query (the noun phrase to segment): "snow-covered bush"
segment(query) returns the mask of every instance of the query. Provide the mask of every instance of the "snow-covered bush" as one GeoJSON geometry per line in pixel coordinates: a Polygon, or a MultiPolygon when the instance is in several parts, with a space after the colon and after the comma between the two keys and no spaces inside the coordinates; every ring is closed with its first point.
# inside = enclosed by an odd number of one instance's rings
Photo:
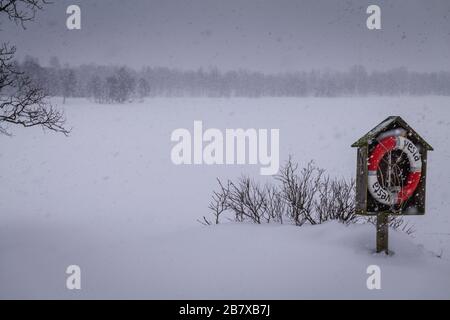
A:
{"type": "Polygon", "coordinates": [[[354,179],[347,180],[343,179],[333,178],[325,174],[325,170],[318,167],[311,162],[304,168],[298,170],[298,164],[293,162],[291,157],[281,169],[280,173],[276,176],[276,180],[281,183],[280,192],[287,206],[287,215],[293,223],[300,226],[306,223],[314,225],[319,224],[331,220],[337,220],[344,223],[350,223],[356,221],[357,217],[355,214],[355,183],[354,179]]]}
{"type": "MultiPolygon", "coordinates": [[[[355,179],[336,178],[327,175],[324,169],[318,167],[311,161],[302,169],[290,158],[280,170],[280,173],[274,177],[274,183],[262,185],[249,177],[243,176],[234,181],[229,180],[225,183],[218,179],[219,189],[213,192],[212,198],[209,207],[212,213],[213,219],[204,218],[198,221],[206,225],[218,224],[225,219],[238,222],[249,222],[258,224],[265,223],[288,223],[300,226],[305,224],[316,225],[332,220],[346,224],[359,223],[375,223],[376,219],[362,217],[355,214],[355,179]]],[[[391,228],[410,234],[414,233],[414,228],[399,217],[394,217],[390,223],[391,228]]]]}

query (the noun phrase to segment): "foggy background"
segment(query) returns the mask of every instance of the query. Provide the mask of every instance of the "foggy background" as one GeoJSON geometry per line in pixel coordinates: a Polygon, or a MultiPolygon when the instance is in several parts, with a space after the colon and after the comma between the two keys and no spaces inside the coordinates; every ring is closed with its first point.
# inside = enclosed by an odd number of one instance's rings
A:
{"type": "MultiPolygon", "coordinates": [[[[64,1],[52,0],[24,30],[0,14],[0,169],[0,298],[215,298],[219,299],[342,298],[448,298],[450,294],[450,215],[450,170],[445,170],[450,160],[450,58],[449,0],[329,1],[182,0],[178,1],[108,0],[64,1]],[[207,128],[280,128],[279,164],[293,157],[300,175],[312,160],[332,182],[355,177],[356,153],[349,145],[391,113],[402,117],[436,149],[427,159],[427,216],[407,218],[401,228],[418,227],[413,239],[392,231],[389,242],[395,254],[389,258],[372,254],[375,247],[375,228],[369,224],[344,227],[334,222],[312,227],[312,221],[298,232],[287,219],[282,227],[272,218],[266,228],[231,221],[210,229],[198,224],[214,212],[214,190],[219,190],[217,178],[227,183],[246,176],[266,190],[266,177],[259,177],[259,165],[175,166],[171,160],[171,135],[177,127],[191,130],[193,122],[200,119],[207,128]],[[383,270],[383,289],[377,293],[366,289],[366,266],[376,264],[383,270]],[[82,7],[82,31],[66,30],[66,6],[76,4],[82,7]],[[369,31],[366,26],[368,4],[379,4],[382,11],[382,31],[369,31]],[[82,268],[82,290],[66,290],[67,266],[75,264],[82,268]],[[183,97],[269,97],[258,99],[192,99],[183,97]],[[4,53],[15,44],[18,52],[4,53]],[[27,125],[45,130],[23,129],[27,125]]],[[[343,182],[314,203],[328,205],[333,215],[349,202],[334,200],[336,194],[353,199],[343,182]]],[[[272,194],[267,213],[280,212],[292,213],[289,202],[272,194]]],[[[312,183],[297,192],[304,201],[303,189],[321,190],[312,183]]],[[[263,202],[249,200],[260,207],[263,202]]]]}
{"type": "Polygon", "coordinates": [[[59,57],[62,64],[78,65],[92,63],[104,65],[125,65],[137,69],[144,66],[177,68],[193,70],[215,66],[222,71],[244,69],[268,73],[306,71],[313,69],[346,70],[354,65],[362,65],[369,70],[386,70],[403,66],[415,71],[450,71],[450,0],[397,0],[393,1],[337,0],[291,0],[271,1],[249,0],[243,1],[175,0],[89,1],[64,0],[53,3],[37,14],[36,21],[27,24],[27,31],[6,21],[0,25],[2,38],[18,46],[17,58],[22,59],[27,55],[37,57],[41,64],[48,64],[51,55],[59,57]],[[66,30],[66,7],[72,4],[80,5],[82,12],[82,30],[66,30]],[[366,9],[371,3],[381,6],[382,20],[382,30],[367,30],[366,25],[366,9]]]}
{"type": "Polygon", "coordinates": [[[226,1],[153,1],[135,0],[126,3],[107,0],[103,1],[60,1],[46,7],[25,30],[11,23],[2,23],[2,35],[17,47],[16,59],[20,60],[20,68],[52,96],[75,97],[89,97],[100,103],[123,102],[151,96],[207,96],[211,97],[312,96],[399,95],[450,95],[450,2],[445,0],[380,1],[382,30],[367,30],[367,8],[373,1],[226,1]],[[66,7],[77,3],[81,8],[81,30],[67,30],[66,25],[66,7]]]}

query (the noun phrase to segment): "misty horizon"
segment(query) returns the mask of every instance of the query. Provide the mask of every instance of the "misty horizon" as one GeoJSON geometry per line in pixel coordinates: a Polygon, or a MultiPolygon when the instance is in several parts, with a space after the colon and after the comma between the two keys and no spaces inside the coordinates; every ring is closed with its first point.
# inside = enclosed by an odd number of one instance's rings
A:
{"type": "Polygon", "coordinates": [[[253,97],[270,96],[274,97],[291,96],[299,97],[312,96],[325,96],[410,95],[439,95],[450,96],[450,72],[443,71],[426,73],[422,72],[410,71],[405,67],[382,71],[369,71],[363,66],[353,66],[345,71],[317,70],[268,74],[241,69],[237,70],[223,71],[216,68],[189,70],[161,67],[147,67],[137,71],[124,66],[110,65],[83,65],[76,67],[62,66],[58,58],[54,57],[49,61],[50,66],[41,66],[38,60],[28,56],[18,67],[23,73],[29,75],[34,82],[43,88],[48,95],[68,97],[89,97],[100,103],[118,102],[123,103],[137,97],[141,99],[153,96],[184,96],[233,97],[253,97]]]}
{"type": "Polygon", "coordinates": [[[449,73],[450,70],[425,70],[419,71],[407,65],[400,65],[389,68],[372,69],[365,65],[359,64],[354,64],[342,69],[325,66],[318,66],[308,69],[304,69],[280,71],[264,71],[242,67],[229,69],[223,69],[216,65],[208,65],[188,68],[166,65],[156,65],[144,64],[140,67],[136,67],[128,63],[114,63],[104,64],[94,61],[75,64],[65,61],[61,57],[55,56],[50,56],[43,59],[32,55],[27,54],[19,59],[14,59],[17,63],[22,64],[28,61],[34,61],[44,68],[52,68],[51,61],[56,58],[59,64],[61,69],[67,68],[72,69],[76,69],[88,67],[105,68],[111,68],[115,69],[124,68],[134,72],[141,72],[147,69],[165,69],[178,72],[196,72],[201,71],[205,72],[216,71],[222,74],[237,72],[242,72],[267,76],[293,75],[294,74],[315,72],[336,74],[348,72],[354,68],[364,68],[368,74],[375,73],[383,73],[395,70],[404,70],[408,72],[413,72],[418,74],[445,73],[449,73]]]}

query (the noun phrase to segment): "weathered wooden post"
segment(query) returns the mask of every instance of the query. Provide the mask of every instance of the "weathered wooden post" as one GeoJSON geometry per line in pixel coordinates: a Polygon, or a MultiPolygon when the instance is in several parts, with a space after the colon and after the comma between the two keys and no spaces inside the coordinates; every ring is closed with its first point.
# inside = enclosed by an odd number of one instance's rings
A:
{"type": "Polygon", "coordinates": [[[377,253],[381,252],[385,252],[387,255],[389,252],[388,244],[389,230],[389,214],[387,213],[378,213],[377,215],[376,228],[376,251],[377,253]]]}
{"type": "Polygon", "coordinates": [[[403,215],[421,215],[425,214],[427,152],[434,149],[422,138],[399,116],[391,116],[379,124],[351,146],[357,148],[356,201],[356,213],[368,216],[375,216],[377,220],[376,227],[377,234],[376,239],[376,251],[389,253],[388,238],[390,215],[396,216],[403,215]]]}

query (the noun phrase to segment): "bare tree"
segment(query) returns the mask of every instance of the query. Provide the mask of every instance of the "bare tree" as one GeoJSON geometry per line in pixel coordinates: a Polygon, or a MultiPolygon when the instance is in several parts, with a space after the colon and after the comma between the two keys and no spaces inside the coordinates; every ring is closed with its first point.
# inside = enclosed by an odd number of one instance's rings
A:
{"type": "MultiPolygon", "coordinates": [[[[22,72],[14,61],[14,55],[17,49],[7,43],[2,43],[0,49],[0,133],[8,134],[5,124],[13,124],[28,127],[38,126],[67,135],[69,131],[63,127],[65,122],[64,116],[61,112],[55,109],[47,99],[47,93],[22,72]]],[[[24,27],[25,22],[33,20],[37,10],[41,10],[50,1],[42,0],[0,0],[0,17],[5,16],[10,20],[24,27]]]]}
{"type": "Polygon", "coordinates": [[[76,79],[75,72],[71,69],[68,67],[61,70],[60,78],[61,80],[63,99],[63,104],[65,104],[67,96],[68,97],[73,97],[75,94],[75,89],[77,80],[76,79]]]}
{"type": "Polygon", "coordinates": [[[123,103],[127,101],[133,92],[135,88],[135,80],[131,75],[129,71],[129,70],[124,67],[122,67],[116,72],[117,84],[116,102],[121,103],[123,103]]]}
{"type": "Polygon", "coordinates": [[[90,98],[91,97],[95,99],[93,100],[98,103],[102,103],[106,101],[107,99],[106,94],[106,90],[105,85],[101,78],[97,75],[94,75],[89,81],[88,89],[90,98]]]}
{"type": "Polygon", "coordinates": [[[140,78],[138,82],[138,90],[139,98],[142,99],[149,96],[150,92],[150,86],[147,80],[143,78],[140,78]]]}
{"type": "Polygon", "coordinates": [[[109,102],[118,102],[120,101],[119,92],[119,82],[116,76],[111,76],[106,79],[105,85],[106,89],[106,100],[109,102]]]}
{"type": "Polygon", "coordinates": [[[34,20],[36,12],[43,9],[44,5],[52,3],[51,1],[45,0],[0,0],[0,13],[4,13],[7,15],[8,19],[20,25],[25,28],[25,22],[34,20]]]}

